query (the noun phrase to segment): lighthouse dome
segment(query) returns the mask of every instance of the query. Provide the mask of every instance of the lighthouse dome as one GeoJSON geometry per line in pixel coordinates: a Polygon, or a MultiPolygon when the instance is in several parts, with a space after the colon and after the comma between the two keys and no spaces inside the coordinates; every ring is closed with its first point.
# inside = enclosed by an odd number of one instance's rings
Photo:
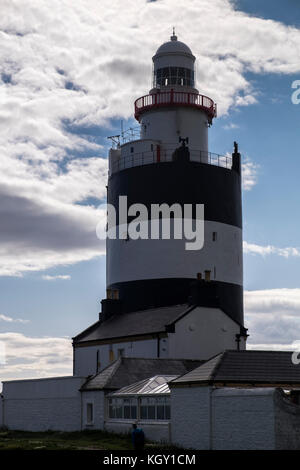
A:
{"type": "Polygon", "coordinates": [[[177,40],[177,36],[174,34],[170,37],[170,41],[168,41],[162,44],[157,50],[155,56],[158,56],[162,54],[187,54],[191,56],[193,56],[191,49],[184,43],[180,41],[177,40]]]}

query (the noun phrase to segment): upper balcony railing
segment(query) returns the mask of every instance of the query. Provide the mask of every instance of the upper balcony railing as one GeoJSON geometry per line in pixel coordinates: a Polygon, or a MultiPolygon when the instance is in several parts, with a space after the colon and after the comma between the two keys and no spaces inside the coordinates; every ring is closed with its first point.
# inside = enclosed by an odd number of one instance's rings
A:
{"type": "Polygon", "coordinates": [[[204,110],[208,114],[209,123],[217,114],[217,107],[213,100],[206,96],[195,93],[176,91],[172,89],[169,91],[156,93],[143,96],[135,101],[135,118],[139,121],[142,113],[151,109],[163,107],[176,106],[186,106],[204,110]]]}
{"type": "MultiPolygon", "coordinates": [[[[169,162],[173,162],[173,155],[175,148],[169,147],[161,150],[159,157],[156,151],[149,151],[139,152],[124,156],[111,164],[109,172],[110,175],[117,172],[130,168],[149,164],[169,162]]],[[[229,170],[232,169],[232,159],[231,155],[221,155],[214,153],[194,149],[190,149],[190,161],[221,167],[229,170]]]]}

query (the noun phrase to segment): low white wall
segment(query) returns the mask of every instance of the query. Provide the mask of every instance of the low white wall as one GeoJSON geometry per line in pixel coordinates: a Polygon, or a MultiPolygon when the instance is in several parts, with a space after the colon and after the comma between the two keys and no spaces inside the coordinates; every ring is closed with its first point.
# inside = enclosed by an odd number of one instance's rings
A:
{"type": "Polygon", "coordinates": [[[300,450],[300,405],[292,404],[287,397],[286,398],[281,390],[277,390],[275,396],[275,444],[276,450],[300,450]]]}
{"type": "Polygon", "coordinates": [[[234,449],[244,450],[253,449],[275,449],[274,402],[275,389],[231,389],[227,388],[213,389],[209,387],[192,386],[171,389],[171,420],[172,442],[184,448],[225,450],[234,449]]]}
{"type": "Polygon", "coordinates": [[[75,431],[81,429],[81,398],[79,389],[85,380],[83,377],[58,377],[44,379],[3,382],[3,395],[4,399],[3,416],[3,424],[10,429],[20,430],[35,431],[57,430],[64,431],[75,431]]]}
{"type": "Polygon", "coordinates": [[[270,450],[275,449],[274,405],[274,398],[275,388],[234,389],[224,388],[213,390],[212,395],[212,448],[220,450],[270,450]]]}
{"type": "Polygon", "coordinates": [[[109,420],[105,422],[105,428],[108,432],[123,433],[130,433],[132,430],[132,426],[135,422],[144,432],[146,439],[153,441],[165,443],[170,443],[170,422],[160,422],[138,421],[134,420],[130,421],[121,420],[123,421],[113,420],[109,420]]]}
{"type": "Polygon", "coordinates": [[[206,450],[210,448],[210,438],[209,434],[210,420],[210,387],[190,387],[186,388],[171,388],[171,433],[172,443],[184,448],[189,449],[187,448],[206,450]]]}

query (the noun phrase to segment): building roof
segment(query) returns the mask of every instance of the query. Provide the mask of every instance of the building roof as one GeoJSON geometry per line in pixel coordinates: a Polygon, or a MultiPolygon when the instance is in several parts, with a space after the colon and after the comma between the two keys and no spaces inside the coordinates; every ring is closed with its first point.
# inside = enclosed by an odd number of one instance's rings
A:
{"type": "Polygon", "coordinates": [[[192,52],[190,48],[184,43],[180,41],[177,40],[177,36],[173,34],[170,38],[170,41],[168,41],[164,43],[157,49],[156,54],[156,55],[161,54],[170,54],[168,53],[182,54],[182,53],[191,55],[192,57],[192,52]]]}
{"type": "Polygon", "coordinates": [[[180,359],[165,359],[159,358],[155,359],[149,358],[133,358],[121,357],[97,374],[89,378],[81,388],[81,390],[117,390],[155,376],[159,375],[168,376],[179,376],[185,374],[200,365],[203,361],[180,359]]]}
{"type": "Polygon", "coordinates": [[[175,375],[157,375],[155,376],[135,383],[120,389],[115,392],[111,393],[111,396],[122,395],[144,395],[165,394],[169,394],[170,390],[168,386],[168,382],[178,377],[175,375]]]}
{"type": "Polygon", "coordinates": [[[224,385],[228,384],[261,385],[274,385],[278,386],[291,385],[300,386],[300,364],[296,365],[292,363],[292,352],[280,351],[267,351],[249,350],[239,351],[229,350],[217,355],[195,369],[172,381],[171,386],[178,386],[186,384],[216,384],[216,383],[224,385]]]}
{"type": "Polygon", "coordinates": [[[124,337],[146,335],[160,333],[166,331],[166,326],[173,323],[187,313],[195,308],[185,304],[172,306],[148,309],[129,313],[116,314],[104,321],[99,321],[75,337],[73,339],[75,344],[90,341],[101,341],[124,337]]]}

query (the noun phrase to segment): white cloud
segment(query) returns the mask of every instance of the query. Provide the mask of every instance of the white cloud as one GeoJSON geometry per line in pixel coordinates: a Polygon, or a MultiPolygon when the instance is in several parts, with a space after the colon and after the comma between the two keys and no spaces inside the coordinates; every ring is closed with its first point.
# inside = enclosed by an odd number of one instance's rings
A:
{"type": "Polygon", "coordinates": [[[4,357],[0,363],[0,380],[11,380],[21,378],[29,378],[72,375],[72,346],[69,338],[51,337],[44,337],[36,338],[26,336],[20,333],[15,333],[10,332],[6,333],[0,333],[0,342],[3,346],[4,357]]]}
{"type": "Polygon", "coordinates": [[[245,316],[245,322],[250,334],[249,343],[251,345],[270,345],[282,345],[277,349],[284,348],[289,348],[296,341],[300,341],[300,289],[278,288],[280,289],[269,289],[244,292],[245,316]]]}
{"type": "Polygon", "coordinates": [[[27,320],[19,318],[15,319],[11,317],[1,314],[0,315],[0,321],[8,322],[10,323],[14,322],[19,323],[27,323],[30,321],[28,320],[27,320]]]}
{"type": "MultiPolygon", "coordinates": [[[[253,105],[260,97],[246,76],[246,72],[263,73],[294,73],[300,71],[299,55],[300,31],[277,22],[254,17],[235,10],[234,3],[227,0],[163,0],[156,2],[139,1],[138,9],[136,0],[100,0],[51,0],[18,1],[2,0],[0,24],[0,100],[0,149],[2,170],[0,174],[1,198],[1,227],[0,250],[2,275],[20,275],[24,272],[70,264],[104,254],[104,244],[100,245],[95,236],[97,212],[92,205],[79,205],[91,198],[104,198],[107,167],[104,148],[90,135],[88,127],[109,126],[112,118],[125,119],[133,116],[133,100],[149,91],[151,72],[151,58],[155,50],[171,33],[171,25],[176,24],[179,38],[188,43],[197,57],[197,74],[200,91],[212,97],[218,104],[219,115],[227,114],[232,106],[253,105]]],[[[243,166],[243,186],[247,191],[256,184],[256,165],[248,160],[243,166]]]]}
{"type": "Polygon", "coordinates": [[[227,130],[231,130],[239,128],[240,127],[236,124],[234,123],[230,123],[225,125],[224,124],[223,129],[227,130]]]}
{"type": "Polygon", "coordinates": [[[248,158],[246,158],[244,162],[242,164],[242,186],[244,191],[250,191],[257,183],[257,175],[259,167],[259,165],[252,161],[248,158]]]}
{"type": "Polygon", "coordinates": [[[300,351],[300,345],[298,341],[296,341],[289,344],[248,344],[248,345],[247,349],[252,350],[264,350],[283,351],[289,351],[293,352],[296,351],[300,351]]]}
{"type": "Polygon", "coordinates": [[[70,280],[71,278],[71,276],[69,275],[43,275],[42,278],[44,280],[50,281],[55,280],[70,280]]]}
{"type": "Polygon", "coordinates": [[[300,250],[295,247],[286,247],[282,248],[271,245],[264,245],[266,246],[250,243],[243,241],[243,252],[247,254],[255,254],[263,256],[263,257],[269,255],[273,254],[287,258],[292,257],[300,257],[300,250]]]}

